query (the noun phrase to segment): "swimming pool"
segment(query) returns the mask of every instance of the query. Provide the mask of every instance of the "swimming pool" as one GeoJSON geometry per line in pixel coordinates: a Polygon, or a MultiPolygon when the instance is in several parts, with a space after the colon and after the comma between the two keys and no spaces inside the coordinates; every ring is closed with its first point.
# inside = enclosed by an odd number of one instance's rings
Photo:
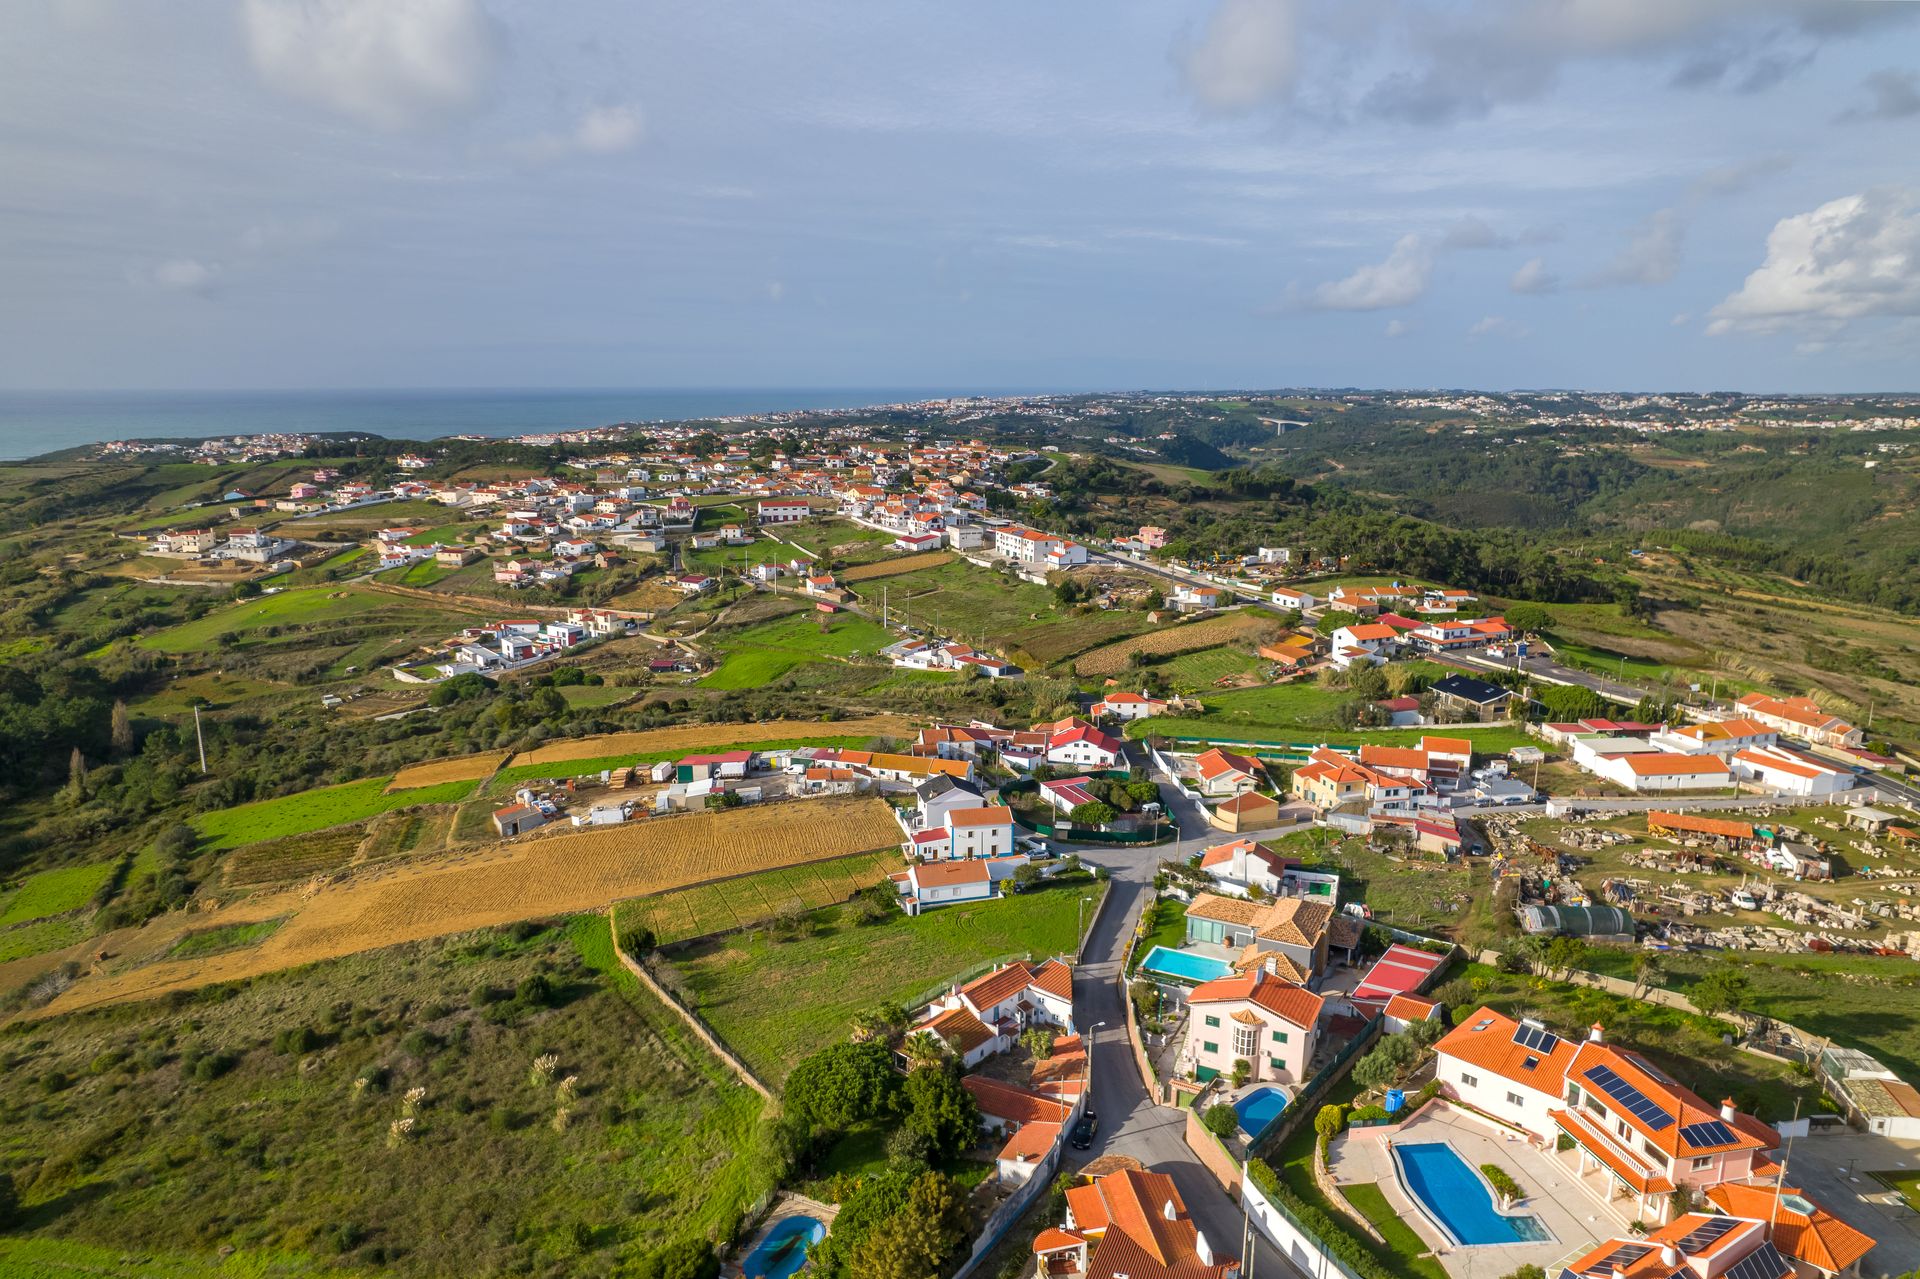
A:
{"type": "Polygon", "coordinates": [[[826,1235],[826,1229],[820,1221],[810,1216],[798,1215],[782,1219],[773,1226],[743,1261],[742,1266],[746,1279],[788,1279],[806,1265],[808,1249],[826,1235]]]}
{"type": "Polygon", "coordinates": [[[1490,1187],[1476,1170],[1470,1167],[1447,1142],[1391,1145],[1405,1188],[1456,1245],[1506,1244],[1550,1241],[1554,1238],[1537,1216],[1504,1214],[1497,1209],[1490,1187]]]}
{"type": "Polygon", "coordinates": [[[1203,983],[1232,973],[1232,966],[1224,961],[1156,945],[1141,963],[1141,971],[1194,984],[1203,983]]]}
{"type": "Polygon", "coordinates": [[[1244,1095],[1233,1103],[1241,1131],[1250,1139],[1257,1138],[1285,1109],[1289,1100],[1288,1094],[1278,1087],[1262,1086],[1244,1095]]]}

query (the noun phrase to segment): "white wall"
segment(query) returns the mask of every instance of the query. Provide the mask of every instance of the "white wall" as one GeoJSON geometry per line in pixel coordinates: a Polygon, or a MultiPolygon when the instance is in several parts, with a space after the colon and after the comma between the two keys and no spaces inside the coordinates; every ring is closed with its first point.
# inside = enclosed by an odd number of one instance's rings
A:
{"type": "Polygon", "coordinates": [[[1460,1059],[1443,1054],[1437,1057],[1436,1077],[1449,1088],[1457,1099],[1496,1118],[1518,1126],[1538,1136],[1549,1139],[1559,1132],[1558,1126],[1548,1117],[1550,1111],[1566,1108],[1560,1095],[1540,1092],[1483,1068],[1467,1064],[1460,1059]],[[1517,1106],[1507,1099],[1511,1092],[1522,1097],[1522,1104],[1517,1106]],[[1465,1076],[1475,1077],[1476,1083],[1465,1083],[1465,1076]]]}

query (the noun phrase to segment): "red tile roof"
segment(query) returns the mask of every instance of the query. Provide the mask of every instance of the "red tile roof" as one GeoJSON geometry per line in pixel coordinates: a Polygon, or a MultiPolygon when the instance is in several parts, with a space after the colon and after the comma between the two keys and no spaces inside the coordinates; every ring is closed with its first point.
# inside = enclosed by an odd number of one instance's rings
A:
{"type": "Polygon", "coordinates": [[[1708,1199],[1730,1214],[1773,1222],[1773,1242],[1779,1250],[1824,1271],[1838,1272],[1854,1264],[1875,1246],[1876,1240],[1831,1214],[1793,1187],[1782,1188],[1775,1213],[1775,1186],[1725,1182],[1706,1190],[1708,1199]]]}
{"type": "Polygon", "coordinates": [[[1189,1004],[1247,1001],[1297,1026],[1310,1029],[1317,1024],[1324,1004],[1323,998],[1300,986],[1262,971],[1217,978],[1193,988],[1188,997],[1189,1004]]]}
{"type": "Polygon", "coordinates": [[[1007,1083],[979,1075],[968,1075],[962,1079],[962,1085],[972,1094],[981,1114],[1008,1122],[1022,1124],[1034,1122],[1063,1123],[1071,1116],[1071,1104],[1007,1083]]]}
{"type": "Polygon", "coordinates": [[[1578,1043],[1557,1037],[1555,1047],[1544,1053],[1514,1041],[1520,1022],[1484,1007],[1462,1020],[1436,1044],[1436,1052],[1550,1095],[1562,1096],[1566,1071],[1577,1053],[1578,1043]]]}

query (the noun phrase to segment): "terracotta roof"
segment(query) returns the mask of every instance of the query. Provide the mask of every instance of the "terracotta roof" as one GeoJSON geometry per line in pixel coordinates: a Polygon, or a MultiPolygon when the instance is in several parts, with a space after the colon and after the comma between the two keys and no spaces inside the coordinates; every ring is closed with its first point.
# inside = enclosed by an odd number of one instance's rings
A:
{"type": "Polygon", "coordinates": [[[978,1075],[967,1075],[962,1080],[962,1085],[972,1094],[981,1113],[994,1118],[1021,1124],[1036,1122],[1063,1123],[1071,1116],[1071,1104],[1007,1083],[978,1075]]]}
{"type": "Polygon", "coordinates": [[[1706,776],[1729,777],[1731,772],[1724,762],[1713,756],[1681,755],[1662,752],[1642,752],[1623,756],[1630,771],[1637,776],[1706,776]]]}
{"type": "Polygon", "coordinates": [[[1598,1160],[1628,1184],[1634,1191],[1644,1194],[1670,1194],[1675,1184],[1664,1175],[1622,1154],[1584,1114],[1562,1110],[1549,1111],[1549,1117],[1587,1153],[1598,1160]]]}
{"type": "MultiPolygon", "coordinates": [[[[1197,1252],[1198,1232],[1169,1174],[1129,1170],[1103,1176],[1087,1189],[1096,1192],[1105,1231],[1089,1261],[1088,1279],[1218,1279],[1238,1264],[1224,1261],[1209,1265],[1200,1260],[1197,1252]]],[[[1076,1224],[1089,1232],[1094,1228],[1082,1219],[1081,1208],[1091,1197],[1068,1192],[1076,1224]]]]}
{"type": "Polygon", "coordinates": [[[1709,1188],[1705,1193],[1712,1202],[1732,1215],[1773,1221],[1773,1242],[1780,1251],[1825,1271],[1838,1272],[1854,1264],[1875,1246],[1876,1240],[1838,1218],[1793,1187],[1783,1187],[1775,1214],[1775,1186],[1726,1182],[1709,1188]]]}
{"type": "Polygon", "coordinates": [[[1460,755],[1470,757],[1473,752],[1471,740],[1465,738],[1424,735],[1420,742],[1420,748],[1430,754],[1460,755]]]}
{"type": "Polygon", "coordinates": [[[912,874],[915,882],[920,888],[953,886],[962,884],[990,882],[990,874],[984,862],[975,858],[957,861],[931,863],[912,868],[912,874]]]}
{"type": "Polygon", "coordinates": [[[1057,1227],[1048,1227],[1035,1236],[1032,1247],[1036,1255],[1079,1247],[1088,1242],[1085,1236],[1057,1227]]]}
{"type": "MultiPolygon", "coordinates": [[[[1556,1037],[1556,1043],[1547,1053],[1515,1042],[1521,1023],[1483,1006],[1470,1016],[1464,1018],[1436,1044],[1436,1052],[1526,1086],[1534,1090],[1558,1097],[1563,1094],[1566,1073],[1578,1050],[1578,1042],[1556,1037]]],[[[1409,997],[1403,994],[1395,996],[1396,1000],[1409,997]]]]}
{"type": "Polygon", "coordinates": [[[1188,1004],[1246,1001],[1297,1026],[1310,1029],[1318,1023],[1324,1000],[1301,986],[1264,972],[1259,972],[1217,978],[1194,988],[1188,996],[1188,1004]]]}
{"type": "Polygon", "coordinates": [[[1763,1151],[1779,1145],[1778,1133],[1747,1114],[1736,1111],[1729,1124],[1734,1140],[1710,1145],[1684,1143],[1682,1135],[1690,1126],[1722,1119],[1721,1108],[1708,1104],[1692,1091],[1662,1075],[1637,1054],[1607,1044],[1582,1041],[1565,1073],[1588,1093],[1596,1093],[1587,1079],[1588,1073],[1603,1066],[1636,1089],[1673,1121],[1656,1129],[1640,1116],[1625,1109],[1604,1094],[1598,1094],[1609,1113],[1628,1123],[1646,1141],[1669,1157],[1694,1156],[1709,1152],[1744,1149],[1763,1151]]]}
{"type": "Polygon", "coordinates": [[[1412,748],[1366,745],[1360,751],[1360,760],[1363,765],[1376,768],[1406,768],[1424,772],[1430,765],[1427,753],[1423,750],[1412,748]]]}
{"type": "Polygon", "coordinates": [[[1270,809],[1277,811],[1278,801],[1271,797],[1249,791],[1216,805],[1216,811],[1236,815],[1244,815],[1256,812],[1263,812],[1270,809]]]}
{"type": "Polygon", "coordinates": [[[1065,965],[1051,959],[1037,965],[1022,961],[1015,961],[973,980],[960,988],[960,995],[975,1008],[985,1010],[996,1006],[1032,986],[1052,995],[1072,1000],[1071,970],[1065,965]]]}
{"type": "Polygon", "coordinates": [[[1261,938],[1309,947],[1314,946],[1325,933],[1334,914],[1333,907],[1323,902],[1299,898],[1281,898],[1259,903],[1212,893],[1200,893],[1188,908],[1187,916],[1252,928],[1261,938]]]}
{"type": "Polygon", "coordinates": [[[1647,815],[1650,831],[1656,827],[1666,830],[1708,834],[1737,839],[1753,839],[1754,827],[1749,823],[1725,819],[1711,818],[1658,811],[1649,811],[1647,815]]]}
{"type": "Polygon", "coordinates": [[[1387,1016],[1410,1021],[1427,1020],[1440,1005],[1435,1001],[1411,994],[1397,994],[1386,1003],[1385,1010],[1387,1016]]]}
{"type": "Polygon", "coordinates": [[[1269,846],[1251,839],[1241,839],[1208,848],[1202,853],[1201,868],[1229,863],[1241,854],[1258,859],[1277,871],[1282,860],[1269,846]]]}
{"type": "Polygon", "coordinates": [[[1211,779],[1230,771],[1238,771],[1250,774],[1257,779],[1263,776],[1263,771],[1258,762],[1250,758],[1213,747],[1196,757],[1195,767],[1201,777],[1211,779]]]}
{"type": "Polygon", "coordinates": [[[967,1008],[960,1006],[946,1011],[922,1023],[917,1027],[934,1033],[960,1056],[964,1056],[994,1037],[995,1033],[967,1008]]]}
{"type": "Polygon", "coordinates": [[[998,826],[1008,825],[1013,821],[1010,806],[988,806],[986,807],[957,809],[949,811],[947,818],[949,825],[955,827],[998,826]]]}
{"type": "Polygon", "coordinates": [[[1021,1124],[998,1153],[997,1158],[1010,1161],[1023,1159],[1029,1162],[1037,1162],[1049,1154],[1058,1140],[1063,1127],[1060,1123],[1043,1121],[1021,1124]]]}
{"type": "Polygon", "coordinates": [[[1257,944],[1249,943],[1232,961],[1233,968],[1239,973],[1252,973],[1259,970],[1265,970],[1284,980],[1305,986],[1311,979],[1312,973],[1281,951],[1260,949],[1257,944]]]}
{"type": "Polygon", "coordinates": [[[1073,998],[1072,971],[1069,966],[1057,960],[1049,959],[1033,970],[1032,985],[1044,992],[1069,1001],[1073,998]]]}

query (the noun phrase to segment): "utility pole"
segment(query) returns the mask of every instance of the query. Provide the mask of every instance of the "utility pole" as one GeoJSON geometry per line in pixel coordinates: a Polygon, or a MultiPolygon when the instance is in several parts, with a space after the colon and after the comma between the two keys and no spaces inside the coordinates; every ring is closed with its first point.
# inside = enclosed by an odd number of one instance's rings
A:
{"type": "Polygon", "coordinates": [[[194,715],[200,770],[203,775],[208,773],[203,732],[201,726],[200,708],[197,702],[194,706],[194,715]]]}

